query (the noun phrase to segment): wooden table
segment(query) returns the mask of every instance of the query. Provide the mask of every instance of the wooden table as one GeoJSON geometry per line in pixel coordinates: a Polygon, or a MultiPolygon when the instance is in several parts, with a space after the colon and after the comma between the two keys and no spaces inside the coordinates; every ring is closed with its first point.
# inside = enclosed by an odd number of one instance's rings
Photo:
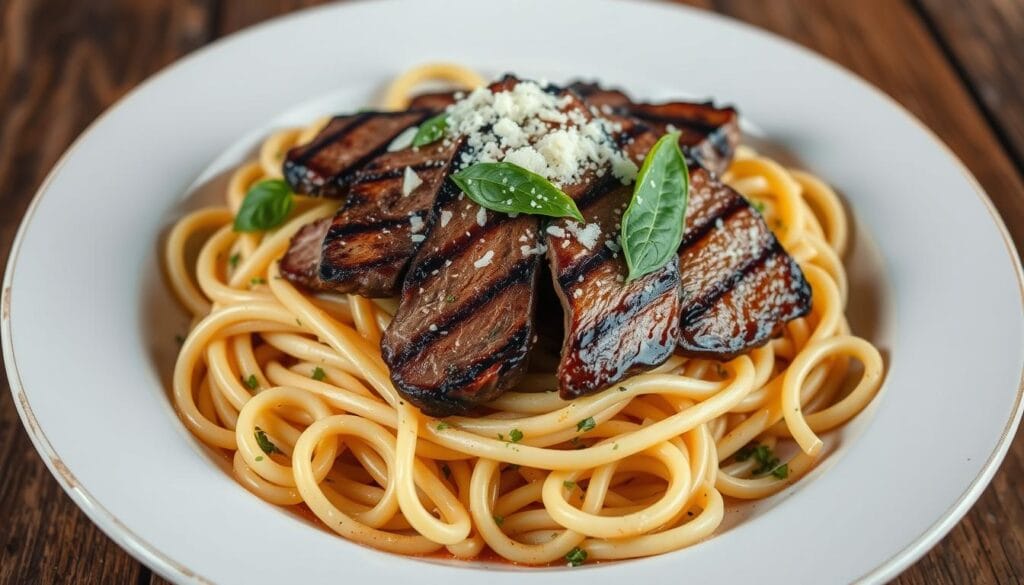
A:
{"type": "MultiPolygon", "coordinates": [[[[1019,250],[1024,243],[1024,45],[1024,0],[768,0],[687,0],[691,4],[720,12],[788,37],[844,65],[890,94],[933,129],[963,160],[991,196],[1009,226],[1019,250]]],[[[0,257],[6,258],[20,219],[37,187],[65,148],[103,110],[152,73],[206,43],[254,23],[314,3],[295,0],[97,0],[86,2],[50,0],[0,0],[0,206],[0,257]]],[[[89,522],[46,471],[17,418],[5,375],[0,385],[0,583],[164,583],[147,568],[126,554],[89,522]]],[[[971,512],[937,547],[896,581],[903,584],[1024,583],[1024,434],[1020,434],[995,479],[971,512]]]]}

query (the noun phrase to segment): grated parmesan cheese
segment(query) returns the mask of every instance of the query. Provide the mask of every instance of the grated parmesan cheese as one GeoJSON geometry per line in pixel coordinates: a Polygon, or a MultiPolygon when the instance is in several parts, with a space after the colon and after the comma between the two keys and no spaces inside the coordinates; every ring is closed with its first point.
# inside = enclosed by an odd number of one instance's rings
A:
{"type": "Polygon", "coordinates": [[[441,227],[447,226],[453,215],[451,211],[446,210],[442,210],[440,216],[440,223],[441,227]]]}
{"type": "Polygon", "coordinates": [[[488,250],[482,257],[474,262],[474,266],[476,269],[480,269],[489,265],[490,265],[494,256],[494,252],[492,250],[488,250]]]}
{"type": "Polygon", "coordinates": [[[425,226],[423,219],[417,214],[409,215],[410,228],[411,232],[415,234],[423,230],[425,226]]]}
{"type": "Polygon", "coordinates": [[[566,223],[566,228],[586,249],[591,250],[595,247],[601,234],[600,226],[596,223],[591,223],[581,226],[578,222],[570,221],[566,223]]]}
{"type": "Polygon", "coordinates": [[[411,167],[406,167],[404,171],[403,183],[402,190],[403,196],[407,196],[423,183],[421,179],[411,167]]]}
{"type": "Polygon", "coordinates": [[[520,81],[513,89],[496,93],[487,88],[478,88],[447,108],[447,130],[449,137],[464,136],[470,151],[460,157],[459,166],[464,167],[475,162],[510,162],[542,176],[558,185],[578,183],[586,172],[602,173],[610,165],[612,173],[625,184],[635,179],[636,167],[611,140],[610,133],[621,128],[604,117],[592,115],[570,94],[552,94],[535,81],[520,81]]]}
{"type": "Polygon", "coordinates": [[[402,132],[394,138],[387,148],[387,152],[394,152],[405,149],[411,146],[419,127],[417,126],[412,126],[402,132]]]}
{"type": "Polygon", "coordinates": [[[483,207],[479,207],[476,216],[476,221],[478,225],[482,227],[486,224],[487,218],[486,209],[483,207]]]}

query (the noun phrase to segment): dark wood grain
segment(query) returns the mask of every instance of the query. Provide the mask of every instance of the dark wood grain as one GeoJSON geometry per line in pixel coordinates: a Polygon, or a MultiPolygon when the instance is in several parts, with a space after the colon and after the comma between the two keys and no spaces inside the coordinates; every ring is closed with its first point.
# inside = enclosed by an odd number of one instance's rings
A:
{"type": "MultiPolygon", "coordinates": [[[[37,186],[71,141],[106,107],[153,72],[209,40],[208,9],[202,2],[148,1],[33,2],[10,0],[0,2],[0,186],[0,255],[5,262],[20,218],[37,186]]],[[[36,454],[17,417],[5,374],[0,372],[0,583],[34,584],[65,583],[92,584],[135,583],[149,578],[149,570],[132,559],[97,529],[63,492],[36,454]]]]}
{"type": "MultiPolygon", "coordinates": [[[[846,66],[887,92],[930,126],[955,151],[990,194],[1011,229],[1019,250],[1024,242],[1024,188],[1019,170],[1024,139],[1023,52],[1024,9],[1018,0],[871,0],[863,1],[777,0],[767,3],[744,0],[688,0],[689,4],[715,10],[786,36],[846,66]]],[[[210,39],[316,2],[303,0],[193,0],[189,2],[128,0],[73,4],[69,2],[0,0],[0,183],[6,186],[0,193],[0,256],[5,259],[17,222],[35,188],[64,148],[98,112],[151,72],[210,39]]],[[[33,451],[13,409],[5,378],[0,381],[0,583],[166,583],[111,544],[65,497],[33,451]]],[[[896,580],[900,584],[1024,583],[1024,460],[1024,436],[1019,436],[991,486],[964,520],[935,549],[896,580]]]]}
{"type": "Polygon", "coordinates": [[[918,10],[941,44],[960,75],[967,81],[973,96],[981,103],[994,131],[1014,157],[1019,169],[1024,169],[1024,102],[1024,20],[1024,3],[1019,0],[990,0],[982,2],[967,0],[915,0],[918,10]]]}

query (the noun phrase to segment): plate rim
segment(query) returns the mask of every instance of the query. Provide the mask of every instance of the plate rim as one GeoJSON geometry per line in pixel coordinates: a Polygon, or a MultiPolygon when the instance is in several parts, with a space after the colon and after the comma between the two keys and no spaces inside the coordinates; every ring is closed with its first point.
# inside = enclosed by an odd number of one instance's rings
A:
{"type": "MultiPolygon", "coordinates": [[[[20,222],[9,253],[0,291],[0,345],[13,401],[25,432],[50,473],[69,497],[103,533],[134,558],[162,576],[173,581],[211,585],[211,581],[163,552],[136,533],[111,512],[78,481],[72,470],[65,465],[35,418],[16,363],[11,327],[11,300],[13,280],[23,241],[43,197],[63,167],[96,128],[139,92],[193,60],[201,59],[224,43],[321,11],[344,10],[347,5],[363,4],[366,0],[352,0],[343,4],[325,4],[301,9],[254,24],[204,45],[157,70],[111,104],[86,127],[60,156],[35,192],[20,222]]],[[[923,556],[953,529],[973,506],[993,479],[1015,438],[1024,410],[1024,368],[1022,368],[1013,405],[998,441],[979,472],[955,502],[921,534],[872,570],[858,577],[855,582],[879,582],[893,578],[923,556]]],[[[686,5],[672,4],[673,8],[723,21],[787,46],[839,73],[882,99],[921,130],[954,162],[984,206],[1006,249],[1017,281],[1019,302],[1024,309],[1024,266],[1008,229],[996,206],[973,174],[946,143],[929,127],[893,97],[845,66],[776,33],[723,14],[686,5]]],[[[633,2],[668,5],[664,0],[614,0],[623,4],[633,2]]]]}

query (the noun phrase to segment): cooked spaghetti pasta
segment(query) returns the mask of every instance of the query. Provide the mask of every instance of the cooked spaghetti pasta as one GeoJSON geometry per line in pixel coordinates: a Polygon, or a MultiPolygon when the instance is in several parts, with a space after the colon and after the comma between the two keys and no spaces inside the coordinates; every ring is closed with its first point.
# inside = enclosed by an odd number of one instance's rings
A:
{"type": "MultiPolygon", "coordinates": [[[[307,507],[327,528],[352,541],[400,554],[425,555],[444,549],[456,558],[472,559],[487,549],[510,561],[527,564],[560,562],[578,547],[592,560],[642,557],[686,547],[713,534],[725,511],[724,497],[755,500],[777,493],[805,475],[826,452],[820,435],[841,426],[861,411],[877,392],[884,374],[883,360],[872,344],[851,334],[843,312],[849,290],[842,259],[848,240],[848,221],[839,199],[825,183],[806,172],[791,170],[744,147],[723,179],[757,204],[787,250],[799,262],[814,291],[812,313],[788,324],[778,339],[726,363],[675,356],[654,371],[630,378],[602,392],[569,402],[557,397],[553,372],[530,372],[518,387],[489,404],[491,413],[481,417],[427,417],[395,392],[378,346],[396,302],[301,291],[280,276],[277,264],[293,234],[308,221],[333,215],[339,203],[301,197],[288,223],[261,235],[235,233],[231,224],[248,188],[259,180],[280,176],[280,153],[313,135],[322,123],[278,132],[266,139],[257,161],[241,166],[232,177],[224,206],[193,211],[174,226],[166,242],[165,259],[170,285],[194,321],[181,348],[173,374],[173,400],[188,429],[205,444],[231,457],[233,474],[244,488],[274,505],[307,507]],[[795,455],[784,464],[758,457],[789,442],[795,455]],[[190,262],[186,249],[202,238],[199,257],[190,262]]],[[[434,69],[401,77],[386,97],[386,107],[402,107],[415,83],[436,75],[472,87],[481,79],[461,69],[434,69]]]]}

